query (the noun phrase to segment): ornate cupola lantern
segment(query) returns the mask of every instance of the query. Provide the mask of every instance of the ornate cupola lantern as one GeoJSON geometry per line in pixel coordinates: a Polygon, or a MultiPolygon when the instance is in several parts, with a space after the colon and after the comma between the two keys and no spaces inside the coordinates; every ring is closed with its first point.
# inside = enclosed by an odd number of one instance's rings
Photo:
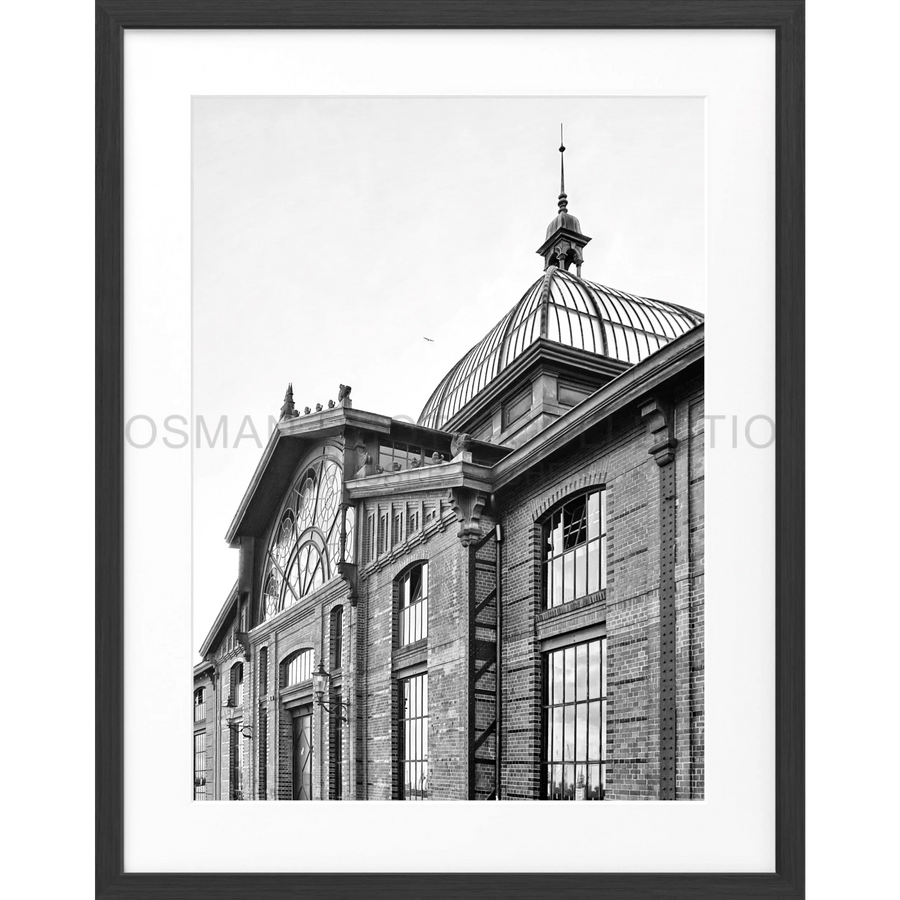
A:
{"type": "Polygon", "coordinates": [[[592,239],[582,233],[579,221],[575,216],[568,212],[564,178],[564,155],[563,130],[561,124],[561,142],[559,147],[561,166],[561,188],[558,200],[559,212],[547,228],[546,240],[536,252],[545,259],[545,270],[553,266],[568,271],[571,265],[575,264],[577,277],[581,277],[581,266],[583,262],[583,248],[592,239]]]}

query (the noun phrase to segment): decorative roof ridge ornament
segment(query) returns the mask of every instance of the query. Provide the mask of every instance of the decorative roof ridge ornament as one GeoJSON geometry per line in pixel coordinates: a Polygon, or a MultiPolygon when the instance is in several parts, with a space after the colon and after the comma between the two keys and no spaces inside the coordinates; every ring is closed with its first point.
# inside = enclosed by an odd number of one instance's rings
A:
{"type": "Polygon", "coordinates": [[[299,413],[295,409],[293,396],[292,383],[289,382],[284,398],[283,404],[280,411],[280,419],[291,418],[299,417],[299,413]]]}
{"type": "Polygon", "coordinates": [[[560,186],[560,192],[558,200],[558,205],[560,212],[567,212],[567,195],[565,191],[564,164],[564,153],[566,149],[564,144],[563,133],[563,122],[560,125],[560,148],[559,146],[560,158],[561,177],[560,186]]]}
{"type": "Polygon", "coordinates": [[[546,239],[537,252],[545,261],[545,270],[555,265],[566,272],[574,262],[576,268],[576,276],[580,278],[583,259],[582,251],[591,238],[583,234],[579,220],[568,211],[568,199],[565,189],[564,154],[566,149],[564,142],[563,123],[560,127],[560,193],[558,199],[558,214],[547,228],[546,239]]]}

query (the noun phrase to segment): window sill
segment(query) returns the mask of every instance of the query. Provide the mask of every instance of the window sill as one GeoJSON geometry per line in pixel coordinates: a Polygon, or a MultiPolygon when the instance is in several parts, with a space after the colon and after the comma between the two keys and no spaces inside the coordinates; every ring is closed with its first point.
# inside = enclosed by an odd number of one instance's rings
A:
{"type": "Polygon", "coordinates": [[[392,656],[392,668],[396,670],[427,661],[427,637],[416,642],[394,650],[392,656]]]}
{"type": "Polygon", "coordinates": [[[538,613],[536,620],[539,624],[570,613],[577,610],[597,604],[604,603],[606,599],[606,589],[601,590],[556,606],[550,609],[545,609],[538,613]]]}

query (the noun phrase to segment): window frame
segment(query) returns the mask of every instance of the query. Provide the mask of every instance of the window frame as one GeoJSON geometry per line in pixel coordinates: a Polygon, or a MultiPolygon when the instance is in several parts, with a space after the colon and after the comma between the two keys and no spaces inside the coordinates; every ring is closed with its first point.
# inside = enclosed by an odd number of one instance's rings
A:
{"type": "Polygon", "coordinates": [[[397,602],[396,648],[404,649],[427,640],[428,634],[429,592],[429,560],[416,560],[401,571],[395,579],[397,602]],[[422,595],[419,599],[404,605],[404,587],[411,582],[413,574],[420,570],[424,573],[419,582],[422,586],[422,595]],[[412,617],[405,614],[405,610],[413,610],[415,606],[417,615],[420,611],[422,616],[418,616],[418,626],[415,639],[409,640],[403,640],[410,627],[407,620],[412,617]]]}
{"type": "Polygon", "coordinates": [[[308,647],[303,647],[295,650],[285,656],[279,666],[280,689],[284,690],[297,687],[311,681],[313,669],[313,649],[308,647]],[[308,665],[309,673],[306,677],[293,681],[289,681],[289,672],[292,666],[299,661],[302,657],[308,657],[308,665]]]}
{"type": "Polygon", "coordinates": [[[194,768],[193,801],[205,801],[207,798],[207,761],[206,730],[194,732],[193,736],[194,746],[194,768]],[[202,760],[202,768],[198,768],[198,758],[202,760]],[[202,778],[202,784],[198,784],[198,778],[202,778]],[[198,740],[201,745],[198,750],[198,740]]]}
{"type": "Polygon", "coordinates": [[[194,690],[194,714],[193,721],[197,723],[206,721],[206,686],[201,686],[194,690]],[[202,713],[197,711],[202,709],[202,713]],[[198,696],[200,699],[198,703],[198,696]]]}
{"type": "Polygon", "coordinates": [[[537,522],[537,535],[539,542],[539,568],[541,611],[557,608],[571,602],[603,593],[607,588],[609,573],[607,554],[609,545],[608,490],[606,485],[594,485],[568,494],[543,514],[537,522]],[[584,541],[566,548],[565,511],[582,500],[585,506],[584,521],[584,541]],[[577,552],[580,547],[584,547],[585,589],[583,593],[578,593],[577,552]],[[598,495],[598,517],[597,534],[592,536],[590,522],[591,497],[598,495]],[[566,557],[572,555],[572,577],[575,583],[571,596],[567,597],[566,557]],[[592,587],[592,573],[590,565],[591,545],[597,545],[597,560],[596,585],[592,587]],[[556,551],[551,537],[556,528],[555,520],[558,515],[561,547],[556,551]],[[559,566],[558,575],[555,570],[558,562],[559,566]]]}
{"type": "Polygon", "coordinates": [[[332,672],[342,669],[343,638],[343,628],[344,610],[343,605],[336,605],[331,610],[329,614],[329,650],[330,668],[332,672]]]}
{"type": "Polygon", "coordinates": [[[406,801],[428,800],[428,729],[430,720],[428,702],[428,671],[424,668],[397,679],[398,714],[396,722],[397,726],[397,775],[398,799],[406,801]],[[424,775],[425,788],[407,793],[406,765],[414,766],[417,781],[420,773],[424,775]],[[405,693],[407,685],[416,687],[414,699],[424,698],[421,707],[416,709],[417,715],[407,716],[407,704],[405,693]],[[408,731],[416,728],[422,729],[412,742],[417,754],[413,759],[408,757],[409,742],[407,738],[408,731]],[[422,723],[418,725],[412,724],[407,729],[407,723],[422,723]]]}
{"type": "MultiPolygon", "coordinates": [[[[560,766],[565,780],[570,766],[575,773],[582,766],[589,770],[597,766],[599,797],[578,798],[584,800],[605,800],[609,761],[608,716],[609,712],[608,655],[608,643],[606,633],[582,637],[541,651],[541,698],[539,776],[539,800],[545,801],[577,799],[573,797],[548,797],[548,768],[560,766]],[[562,709],[563,741],[565,746],[567,709],[573,709],[575,716],[573,739],[575,746],[572,761],[567,760],[564,748],[562,761],[551,756],[551,710],[562,709]],[[587,707],[587,723],[591,721],[591,706],[596,703],[600,721],[598,740],[598,754],[595,759],[590,753],[590,727],[584,742],[585,754],[583,758],[578,758],[579,739],[578,734],[578,707],[587,707]],[[557,696],[551,697],[551,661],[558,653],[563,659],[563,685],[566,686],[566,656],[570,651],[575,668],[571,687],[575,692],[575,698],[568,700],[568,686],[565,687],[561,704],[556,702],[557,696]],[[588,671],[586,675],[584,699],[578,699],[578,650],[584,646],[588,671]],[[599,692],[592,696],[590,666],[591,644],[598,644],[598,661],[600,668],[597,678],[599,692]]],[[[557,718],[553,716],[553,732],[557,725],[557,718]]],[[[563,793],[566,783],[563,779],[563,793]]]]}

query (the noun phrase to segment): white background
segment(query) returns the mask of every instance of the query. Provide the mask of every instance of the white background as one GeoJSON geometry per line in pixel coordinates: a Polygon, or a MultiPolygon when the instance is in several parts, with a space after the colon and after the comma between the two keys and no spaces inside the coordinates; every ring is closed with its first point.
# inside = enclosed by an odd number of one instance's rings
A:
{"type": "MultiPolygon", "coordinates": [[[[156,444],[141,451],[126,445],[125,871],[774,871],[774,449],[754,449],[743,432],[753,415],[774,417],[774,34],[758,32],[127,32],[125,41],[126,128],[125,285],[126,313],[126,419],[139,414],[156,420],[191,409],[191,101],[192,95],[544,95],[705,97],[707,145],[707,413],[726,416],[707,455],[707,800],[702,803],[505,804],[292,803],[191,803],[191,668],[195,649],[191,626],[191,454],[156,444]],[[739,427],[732,443],[731,417],[739,427]]],[[[759,420],[750,436],[758,443],[768,439],[765,423],[759,420]]]]}

